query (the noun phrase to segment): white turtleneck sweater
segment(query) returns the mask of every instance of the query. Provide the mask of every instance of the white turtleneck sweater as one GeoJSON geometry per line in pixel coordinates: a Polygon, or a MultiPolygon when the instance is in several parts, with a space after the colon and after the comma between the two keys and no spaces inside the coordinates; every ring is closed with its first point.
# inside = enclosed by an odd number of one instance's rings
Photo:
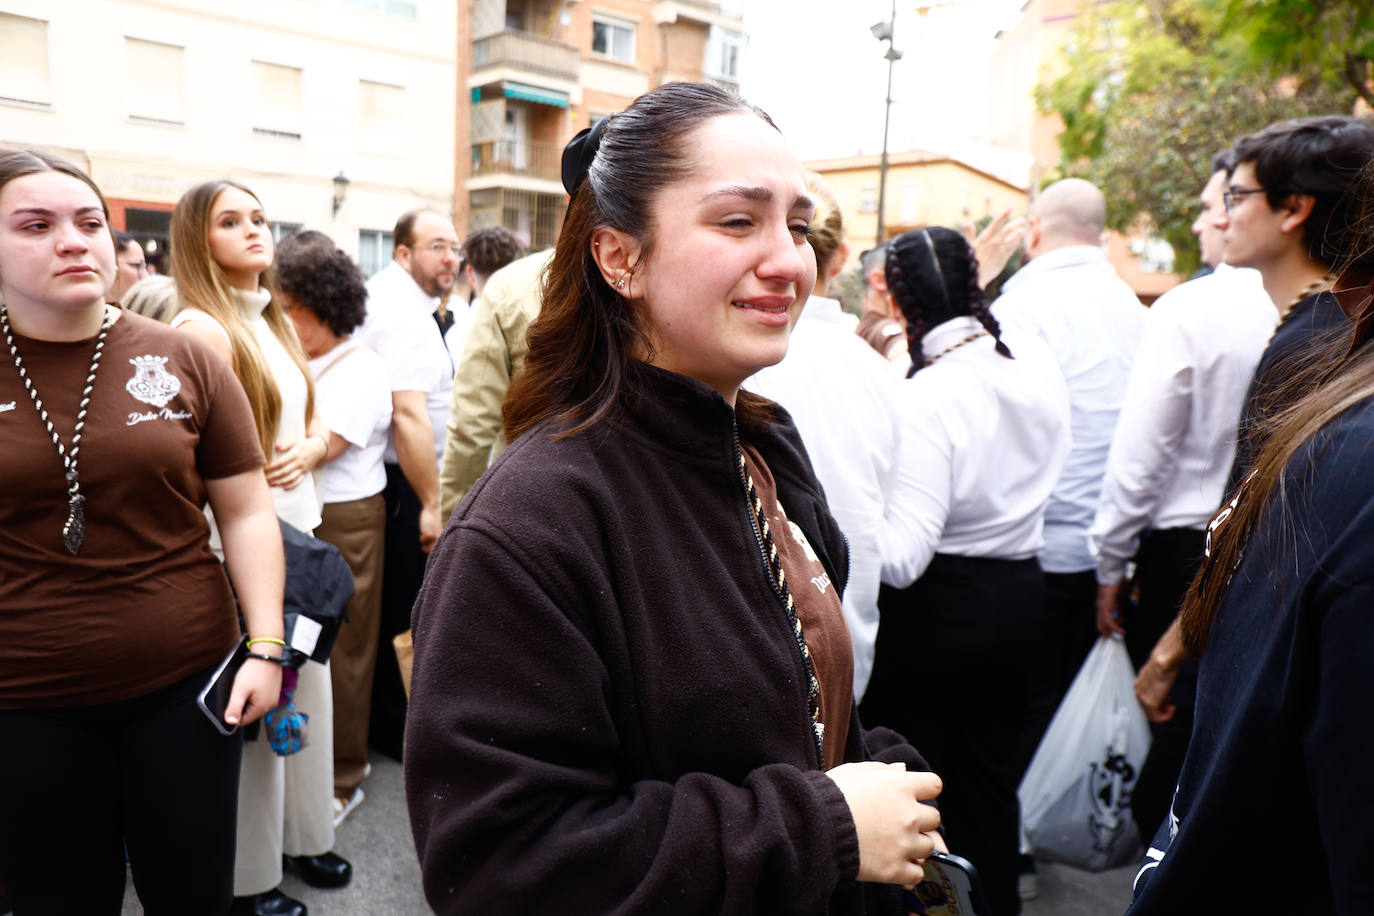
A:
{"type": "MultiPolygon", "coordinates": [[[[307,436],[306,415],[307,384],[305,375],[267,323],[263,313],[270,301],[270,293],[260,289],[254,293],[234,289],[242,318],[251,330],[259,346],[265,363],[280,394],[282,407],[276,438],[277,446],[289,446],[307,436]]],[[[297,486],[289,490],[276,485],[270,489],[276,514],[284,521],[302,531],[312,533],[321,521],[315,474],[306,474],[297,486]]],[[[211,322],[228,336],[221,323],[207,312],[189,307],[177,313],[170,323],[174,328],[194,319],[211,322]]],[[[218,533],[216,529],[212,533],[212,544],[218,549],[218,533]]],[[[277,458],[276,454],[267,456],[268,463],[277,458]]]]}

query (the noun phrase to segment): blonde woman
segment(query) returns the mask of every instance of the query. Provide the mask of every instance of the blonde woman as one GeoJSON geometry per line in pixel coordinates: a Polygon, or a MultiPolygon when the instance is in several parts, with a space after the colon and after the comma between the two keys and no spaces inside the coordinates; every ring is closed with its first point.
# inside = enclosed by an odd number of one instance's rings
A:
{"type": "MultiPolygon", "coordinates": [[[[261,445],[269,460],[265,471],[278,517],[308,534],[320,524],[320,505],[311,471],[325,459],[328,432],[313,415],[313,386],[304,353],[274,291],[272,239],[260,201],[247,188],[225,179],[195,186],[180,199],[172,217],[173,269],[182,308],[171,323],[209,344],[231,362],[251,404],[261,445]]],[[[301,752],[285,759],[274,754],[264,739],[246,745],[240,788],[234,913],[304,916],[305,906],[278,891],[284,855],[312,886],[337,887],[351,879],[351,865],[333,853],[332,701],[328,667],[308,662],[302,667],[295,702],[310,718],[310,742],[301,752]]]]}
{"type": "Polygon", "coordinates": [[[787,356],[782,362],[762,370],[745,383],[746,389],[776,401],[790,412],[825,491],[829,508],[849,541],[850,577],[841,601],[854,650],[854,696],[862,699],[871,672],[878,625],[877,600],[880,584],[882,520],[898,456],[898,421],[892,402],[896,380],[889,364],[854,332],[853,320],[827,291],[850,257],[841,214],[832,190],[818,174],[807,173],[806,190],[817,206],[810,228],[809,242],[817,261],[817,284],[790,338],[787,356]]]}

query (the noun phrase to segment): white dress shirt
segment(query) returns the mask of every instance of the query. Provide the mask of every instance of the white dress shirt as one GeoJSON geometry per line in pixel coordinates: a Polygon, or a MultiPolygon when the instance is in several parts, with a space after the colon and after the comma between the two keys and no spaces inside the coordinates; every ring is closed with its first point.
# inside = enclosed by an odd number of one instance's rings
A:
{"type": "Polygon", "coordinates": [[[1008,280],[992,311],[1004,330],[1036,334],[1051,347],[1068,387],[1072,421],[1072,451],[1045,513],[1045,545],[1038,555],[1045,572],[1074,573],[1095,568],[1087,534],[1096,514],[1108,454],[1136,350],[1141,337],[1146,309],[1113,269],[1099,246],[1068,246],[1036,257],[1008,280]]]}
{"type": "Polygon", "coordinates": [[[898,432],[892,397],[894,384],[888,363],[853,332],[854,322],[834,299],[811,297],[791,335],[786,359],[752,376],[742,387],[778,402],[792,415],[825,493],[829,507],[850,545],[850,571],[842,602],[854,650],[854,696],[861,699],[872,670],[878,622],[877,601],[881,560],[879,535],[897,458],[898,432]]]}
{"type": "MultiPolygon", "coordinates": [[[[367,316],[352,338],[379,354],[385,363],[391,391],[423,391],[433,430],[436,460],[442,455],[451,397],[453,365],[434,317],[439,300],[426,294],[402,266],[394,260],[368,281],[367,316]]],[[[389,437],[384,457],[387,463],[397,463],[393,437],[389,437]]]]}
{"type": "MultiPolygon", "coordinates": [[[[896,394],[901,430],[900,455],[894,489],[887,504],[882,533],[882,582],[906,588],[921,576],[935,554],[1020,560],[1034,556],[1043,544],[1043,514],[1070,450],[1070,412],[1068,391],[1051,350],[1034,335],[1002,334],[1014,357],[1009,360],[995,351],[992,337],[983,336],[951,350],[901,384],[896,394]]],[[[976,319],[964,316],[942,323],[924,337],[921,348],[927,359],[983,329],[976,319]]]]}
{"type": "Polygon", "coordinates": [[[325,426],[348,443],[348,447],[324,466],[323,501],[327,504],[351,501],[375,495],[385,489],[386,479],[383,461],[392,412],[385,364],[377,354],[348,338],[324,354],[308,361],[315,383],[315,408],[325,426]]]}
{"type": "Polygon", "coordinates": [[[1202,530],[1222,502],[1225,483],[1236,449],[1237,424],[1252,375],[1279,317],[1257,271],[1222,266],[1215,273],[1177,286],[1151,305],[1110,451],[1100,505],[1090,535],[1099,584],[1120,584],[1127,560],[1134,555],[1139,535],[1146,529],[1190,528],[1202,530]]]}

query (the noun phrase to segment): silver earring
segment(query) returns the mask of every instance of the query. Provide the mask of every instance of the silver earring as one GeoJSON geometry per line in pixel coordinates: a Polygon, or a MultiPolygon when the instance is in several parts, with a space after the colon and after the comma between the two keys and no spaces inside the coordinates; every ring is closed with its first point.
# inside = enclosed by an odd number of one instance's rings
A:
{"type": "Polygon", "coordinates": [[[614,287],[619,291],[623,291],[626,280],[626,274],[623,273],[618,276],[614,283],[614,287]]]}

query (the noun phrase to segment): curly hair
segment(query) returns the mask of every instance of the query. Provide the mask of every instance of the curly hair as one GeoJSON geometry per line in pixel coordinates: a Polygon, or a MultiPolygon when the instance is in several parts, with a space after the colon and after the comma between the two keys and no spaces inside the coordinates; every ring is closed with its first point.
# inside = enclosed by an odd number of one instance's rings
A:
{"type": "Polygon", "coordinates": [[[479,277],[485,278],[524,254],[521,243],[511,231],[502,226],[490,226],[474,231],[463,244],[463,256],[465,261],[479,277]]]}
{"type": "Polygon", "coordinates": [[[345,337],[361,325],[366,315],[367,290],[362,272],[348,255],[339,249],[323,233],[301,232],[286,239],[278,249],[276,265],[280,290],[295,302],[311,311],[338,337],[345,337]]]}

